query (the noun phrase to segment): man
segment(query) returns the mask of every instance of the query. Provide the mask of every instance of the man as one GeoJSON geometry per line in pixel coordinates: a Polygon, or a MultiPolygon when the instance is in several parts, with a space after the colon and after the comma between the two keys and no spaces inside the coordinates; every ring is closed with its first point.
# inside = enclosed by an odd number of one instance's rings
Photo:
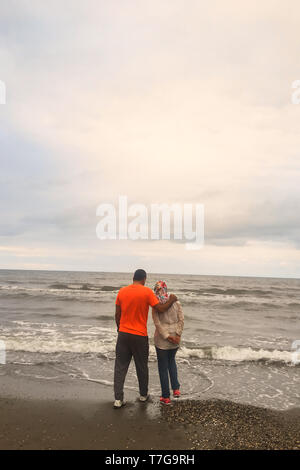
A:
{"type": "Polygon", "coordinates": [[[167,303],[160,303],[151,289],[145,286],[147,274],[143,269],[139,269],[134,273],[133,282],[131,285],[121,288],[116,299],[116,310],[115,317],[118,330],[118,336],[116,348],[116,355],[114,375],[114,389],[115,397],[114,408],[120,408],[125,405],[123,388],[129,365],[133,355],[139,384],[140,396],[140,401],[145,402],[149,398],[148,389],[149,374],[148,369],[149,344],[148,340],[147,325],[149,306],[154,307],[159,312],[165,312],[177,299],[176,295],[171,294],[167,303]]]}

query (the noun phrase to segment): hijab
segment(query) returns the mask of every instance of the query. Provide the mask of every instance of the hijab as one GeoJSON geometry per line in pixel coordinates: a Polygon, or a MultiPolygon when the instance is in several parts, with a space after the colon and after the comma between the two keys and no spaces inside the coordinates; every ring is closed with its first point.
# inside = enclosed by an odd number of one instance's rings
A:
{"type": "Polygon", "coordinates": [[[157,298],[161,303],[165,303],[168,301],[169,297],[168,291],[167,290],[167,286],[165,282],[161,280],[159,281],[157,281],[154,287],[154,292],[157,298]]]}

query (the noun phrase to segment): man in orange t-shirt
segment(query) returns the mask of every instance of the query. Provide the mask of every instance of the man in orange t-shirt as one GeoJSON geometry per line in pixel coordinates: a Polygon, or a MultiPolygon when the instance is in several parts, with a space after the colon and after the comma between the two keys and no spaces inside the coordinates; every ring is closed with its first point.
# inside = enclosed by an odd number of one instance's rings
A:
{"type": "Polygon", "coordinates": [[[149,306],[154,307],[159,312],[163,312],[169,309],[170,307],[177,299],[176,295],[170,294],[168,302],[161,304],[151,289],[145,286],[147,274],[144,270],[140,269],[134,272],[133,284],[120,289],[116,301],[116,310],[115,317],[118,330],[118,338],[116,348],[116,355],[114,375],[114,386],[115,400],[114,407],[119,408],[125,405],[123,388],[126,376],[132,356],[134,359],[139,385],[140,393],[140,401],[145,402],[148,398],[148,386],[149,376],[148,367],[149,345],[147,329],[147,325],[149,306]]]}

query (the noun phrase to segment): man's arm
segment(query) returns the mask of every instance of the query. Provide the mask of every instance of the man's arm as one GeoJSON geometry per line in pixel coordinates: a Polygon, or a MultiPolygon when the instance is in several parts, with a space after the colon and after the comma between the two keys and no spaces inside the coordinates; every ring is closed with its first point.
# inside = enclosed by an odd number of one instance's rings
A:
{"type": "Polygon", "coordinates": [[[162,313],[169,309],[172,305],[173,303],[177,301],[177,299],[176,295],[172,294],[170,294],[169,299],[166,303],[160,303],[156,304],[153,308],[160,313],[162,313]]]}
{"type": "Polygon", "coordinates": [[[119,330],[121,315],[121,307],[118,305],[116,305],[115,314],[115,320],[116,322],[118,332],[119,330]]]}

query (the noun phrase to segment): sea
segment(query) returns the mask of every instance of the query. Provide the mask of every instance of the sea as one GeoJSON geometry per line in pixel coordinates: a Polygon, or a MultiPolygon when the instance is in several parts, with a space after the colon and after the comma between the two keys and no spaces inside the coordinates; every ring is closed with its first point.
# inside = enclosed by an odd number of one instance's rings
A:
{"type": "MultiPolygon", "coordinates": [[[[182,305],[185,317],[185,325],[180,349],[177,354],[178,373],[183,399],[221,399],[281,410],[300,406],[300,279],[294,279],[156,274],[150,274],[147,279],[147,286],[152,287],[157,280],[165,280],[170,293],[175,293],[182,305]]],[[[117,334],[114,317],[116,296],[120,288],[132,282],[132,273],[122,273],[13,270],[0,270],[0,347],[6,351],[6,364],[0,364],[0,378],[8,375],[29,378],[40,381],[76,381],[93,382],[111,389],[113,401],[113,377],[115,350],[117,334]]],[[[153,337],[154,330],[150,309],[148,323],[150,343],[150,392],[153,397],[161,396],[153,337]]],[[[125,390],[138,391],[136,373],[132,362],[125,384],[125,390]]]]}

